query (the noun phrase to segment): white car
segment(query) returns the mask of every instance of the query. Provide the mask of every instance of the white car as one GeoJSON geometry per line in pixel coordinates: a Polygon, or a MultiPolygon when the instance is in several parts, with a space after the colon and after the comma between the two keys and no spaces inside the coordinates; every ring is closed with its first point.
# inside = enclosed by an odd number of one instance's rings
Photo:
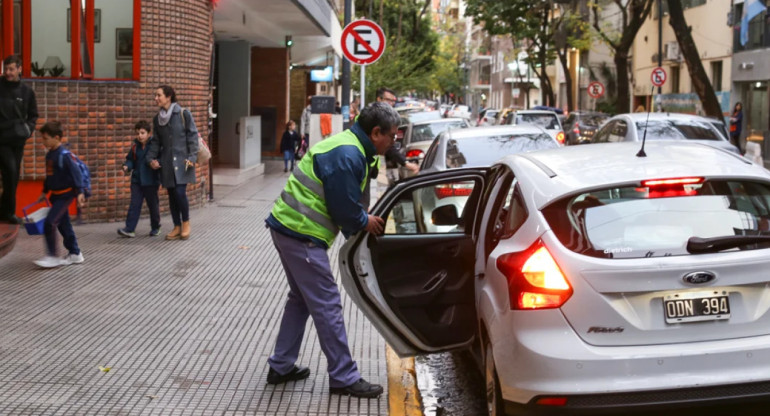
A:
{"type": "Polygon", "coordinates": [[[470,119],[471,115],[469,106],[465,105],[455,104],[447,111],[446,117],[462,118],[466,119],[470,119]]]}
{"type": "Polygon", "coordinates": [[[642,142],[646,131],[646,141],[661,140],[683,140],[703,143],[727,150],[736,154],[740,154],[739,149],[730,143],[728,138],[715,126],[715,120],[693,115],[673,113],[629,113],[615,116],[607,120],[594,135],[590,143],[623,142],[642,142]]]}
{"type": "Polygon", "coordinates": [[[677,407],[711,406],[720,402],[770,400],[770,172],[734,154],[699,143],[651,141],[646,145],[646,157],[638,157],[638,143],[591,144],[507,156],[490,168],[465,168],[415,176],[388,189],[371,213],[391,220],[394,211],[408,207],[419,214],[410,216],[415,227],[389,227],[381,237],[362,233],[346,242],[339,255],[341,280],[348,294],[401,357],[470,348],[480,360],[485,376],[490,414],[592,414],[677,407]],[[427,189],[460,183],[472,187],[462,213],[453,204],[434,209],[430,220],[434,225],[451,226],[444,233],[427,233],[412,195],[427,189]]]}
{"type": "Polygon", "coordinates": [[[544,129],[556,140],[563,145],[565,142],[565,136],[561,122],[557,114],[553,111],[541,110],[517,110],[512,118],[512,125],[533,125],[544,129]]]}

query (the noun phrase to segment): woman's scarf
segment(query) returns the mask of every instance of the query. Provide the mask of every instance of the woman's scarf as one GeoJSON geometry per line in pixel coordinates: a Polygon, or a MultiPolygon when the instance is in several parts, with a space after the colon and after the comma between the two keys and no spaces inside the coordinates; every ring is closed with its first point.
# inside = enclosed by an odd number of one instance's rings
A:
{"type": "Polygon", "coordinates": [[[167,110],[163,108],[161,108],[158,116],[158,121],[160,126],[164,126],[167,125],[175,108],[178,104],[176,103],[172,103],[167,110]]]}

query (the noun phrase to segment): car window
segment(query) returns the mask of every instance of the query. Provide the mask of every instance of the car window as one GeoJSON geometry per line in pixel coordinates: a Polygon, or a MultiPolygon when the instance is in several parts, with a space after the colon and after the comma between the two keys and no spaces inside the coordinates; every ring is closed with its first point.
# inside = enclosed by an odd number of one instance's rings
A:
{"type": "Polygon", "coordinates": [[[507,206],[504,227],[503,238],[509,238],[523,225],[527,218],[528,214],[518,182],[514,181],[506,201],[507,206]]]}
{"type": "Polygon", "coordinates": [[[455,128],[462,128],[466,127],[466,122],[459,120],[454,121],[414,125],[412,131],[409,143],[433,140],[442,132],[455,128]]]}
{"type": "MultiPolygon", "coordinates": [[[[702,183],[641,186],[613,187],[569,197],[546,207],[543,212],[551,228],[566,247],[575,252],[595,257],[608,258],[634,258],[688,255],[687,244],[691,237],[705,238],[742,235],[770,235],[770,184],[743,180],[708,180],[702,183]]],[[[744,245],[734,250],[750,250],[770,247],[770,243],[744,245]]]]}
{"type": "Polygon", "coordinates": [[[621,142],[625,140],[627,136],[628,130],[628,126],[625,120],[616,120],[612,128],[608,137],[608,142],[621,142]]]}
{"type": "Polygon", "coordinates": [[[489,166],[505,155],[528,152],[545,149],[557,148],[560,146],[547,134],[541,133],[525,134],[454,138],[447,141],[446,146],[446,168],[489,166]]]}
{"type": "Polygon", "coordinates": [[[606,115],[586,115],[580,117],[579,122],[580,126],[598,127],[608,118],[606,115]]]}
{"type": "Polygon", "coordinates": [[[652,140],[724,140],[717,130],[708,123],[696,120],[652,120],[647,123],[643,121],[637,122],[637,130],[642,133],[647,126],[647,139],[652,140]]]}
{"type": "Polygon", "coordinates": [[[538,126],[547,130],[553,130],[559,128],[559,121],[556,115],[550,114],[528,114],[516,114],[516,124],[525,124],[538,126]]]}
{"type": "Polygon", "coordinates": [[[464,233],[465,223],[461,220],[448,225],[435,225],[441,223],[438,218],[448,219],[452,216],[446,214],[454,212],[461,219],[465,216],[464,212],[466,204],[478,185],[476,181],[470,180],[460,180],[452,182],[432,183],[421,187],[410,192],[404,192],[388,214],[384,234],[420,234],[443,233],[464,233]]]}
{"type": "Polygon", "coordinates": [[[595,143],[599,143],[608,142],[610,133],[614,128],[616,121],[610,121],[603,127],[598,131],[592,140],[595,143]]]}

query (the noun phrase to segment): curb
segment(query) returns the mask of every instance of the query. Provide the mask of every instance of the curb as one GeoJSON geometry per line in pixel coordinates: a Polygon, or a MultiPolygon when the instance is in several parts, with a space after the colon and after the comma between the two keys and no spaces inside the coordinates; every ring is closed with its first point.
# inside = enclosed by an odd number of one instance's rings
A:
{"type": "Polygon", "coordinates": [[[388,378],[388,404],[390,416],[423,416],[416,376],[414,358],[409,358],[403,359],[399,358],[389,345],[386,345],[386,355],[388,378]]]}

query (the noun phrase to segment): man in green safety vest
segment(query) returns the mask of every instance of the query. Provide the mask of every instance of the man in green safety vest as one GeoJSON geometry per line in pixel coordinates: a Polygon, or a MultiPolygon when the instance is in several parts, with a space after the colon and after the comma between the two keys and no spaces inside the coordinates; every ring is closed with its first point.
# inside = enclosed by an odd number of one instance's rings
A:
{"type": "Polygon", "coordinates": [[[360,397],[376,397],[383,393],[382,386],[370,383],[362,378],[350,353],[342,313],[340,294],[330,267],[327,251],[340,231],[346,238],[362,230],[374,234],[382,234],[384,225],[383,219],[368,214],[362,201],[364,192],[378,163],[377,154],[382,155],[393,145],[400,119],[396,111],[387,103],[375,102],[364,108],[350,129],[324,140],[311,147],[292,173],[266,222],[286,273],[290,288],[273,355],[269,359],[268,383],[275,384],[304,379],[310,375],[309,368],[296,365],[308,317],[312,316],[322,349],[328,361],[330,393],[360,397]]]}

